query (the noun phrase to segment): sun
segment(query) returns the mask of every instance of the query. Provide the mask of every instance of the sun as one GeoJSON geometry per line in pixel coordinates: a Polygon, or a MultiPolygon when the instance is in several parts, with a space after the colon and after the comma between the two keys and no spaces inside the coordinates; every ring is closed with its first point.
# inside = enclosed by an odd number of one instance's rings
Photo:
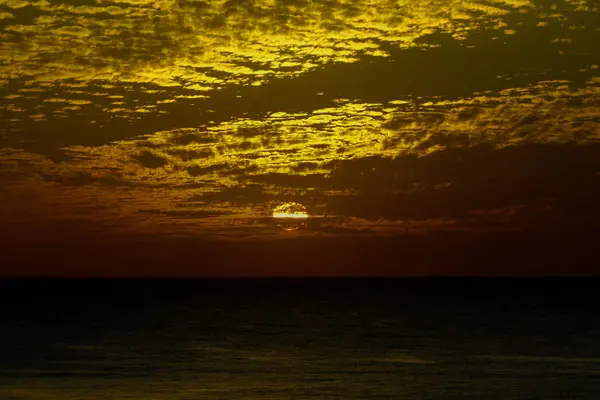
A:
{"type": "Polygon", "coordinates": [[[304,219],[308,218],[308,214],[305,207],[299,203],[291,202],[287,202],[277,205],[273,210],[272,214],[273,218],[282,219],[304,219]]]}

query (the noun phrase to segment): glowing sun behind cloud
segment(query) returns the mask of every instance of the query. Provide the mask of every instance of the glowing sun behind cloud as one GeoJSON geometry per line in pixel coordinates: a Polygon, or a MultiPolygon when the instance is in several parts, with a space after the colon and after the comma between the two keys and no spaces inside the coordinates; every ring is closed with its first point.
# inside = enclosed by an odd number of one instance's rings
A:
{"type": "Polygon", "coordinates": [[[299,203],[291,202],[287,202],[278,205],[274,209],[272,214],[273,218],[284,219],[304,219],[308,218],[308,214],[305,207],[299,203]]]}

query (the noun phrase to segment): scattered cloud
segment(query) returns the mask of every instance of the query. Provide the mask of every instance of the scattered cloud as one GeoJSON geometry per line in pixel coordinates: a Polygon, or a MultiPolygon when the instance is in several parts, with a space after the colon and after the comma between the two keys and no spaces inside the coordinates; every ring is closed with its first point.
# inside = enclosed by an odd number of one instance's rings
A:
{"type": "Polygon", "coordinates": [[[3,42],[0,97],[0,172],[5,200],[3,218],[13,219],[61,208],[51,218],[81,218],[154,231],[209,235],[274,236],[277,227],[268,223],[269,207],[279,201],[302,202],[313,216],[307,231],[324,235],[421,232],[436,229],[485,229],[497,223],[543,224],[596,213],[600,127],[600,80],[597,67],[599,34],[594,24],[600,12],[592,1],[575,0],[553,5],[526,0],[389,2],[377,0],[275,1],[107,0],[83,5],[57,1],[0,0],[0,35],[3,42]],[[21,196],[29,185],[36,187],[35,196],[21,196]]]}

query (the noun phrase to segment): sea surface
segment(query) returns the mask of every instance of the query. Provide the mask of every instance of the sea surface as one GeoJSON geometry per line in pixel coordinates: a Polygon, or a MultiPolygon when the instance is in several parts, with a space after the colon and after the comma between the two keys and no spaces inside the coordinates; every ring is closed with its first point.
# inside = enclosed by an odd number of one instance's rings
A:
{"type": "Polygon", "coordinates": [[[600,307],[594,301],[599,280],[547,279],[528,280],[428,279],[363,280],[359,279],[313,280],[256,279],[246,280],[0,280],[0,400],[101,399],[187,400],[293,399],[600,399],[600,307]]]}

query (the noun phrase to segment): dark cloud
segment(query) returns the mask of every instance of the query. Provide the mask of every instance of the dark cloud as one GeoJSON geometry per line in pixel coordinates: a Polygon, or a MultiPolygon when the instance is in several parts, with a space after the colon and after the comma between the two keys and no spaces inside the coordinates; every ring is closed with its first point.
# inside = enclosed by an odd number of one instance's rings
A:
{"type": "Polygon", "coordinates": [[[145,214],[149,214],[163,216],[178,219],[199,219],[210,218],[222,215],[226,215],[230,213],[220,211],[202,210],[169,210],[147,209],[140,209],[137,213],[145,214]]]}
{"type": "Polygon", "coordinates": [[[296,171],[308,171],[317,169],[319,166],[319,164],[314,162],[300,162],[302,163],[298,163],[292,168],[296,171]]]}
{"type": "Polygon", "coordinates": [[[183,131],[184,132],[179,132],[175,131],[174,135],[168,141],[173,144],[178,145],[186,146],[190,144],[211,144],[216,142],[217,140],[211,137],[203,136],[197,133],[191,133],[183,131]]]}
{"type": "Polygon", "coordinates": [[[251,138],[259,136],[277,136],[281,133],[274,129],[269,129],[269,127],[244,127],[242,126],[237,128],[236,134],[241,137],[247,138],[251,138]]]}
{"type": "Polygon", "coordinates": [[[115,187],[124,186],[139,186],[124,179],[120,173],[116,172],[93,173],[89,171],[68,171],[70,172],[56,173],[52,174],[43,172],[42,177],[44,181],[57,183],[62,185],[75,186],[85,186],[95,184],[115,187]]]}
{"type": "Polygon", "coordinates": [[[214,156],[214,152],[210,149],[204,150],[182,150],[178,149],[176,150],[169,150],[167,153],[175,156],[179,158],[183,161],[190,161],[194,160],[199,159],[209,158],[214,156]]]}
{"type": "Polygon", "coordinates": [[[444,121],[445,115],[441,113],[429,112],[408,112],[404,113],[400,113],[382,126],[387,129],[396,130],[415,123],[426,128],[438,125],[444,121]]]}
{"type": "Polygon", "coordinates": [[[232,201],[243,202],[247,204],[256,203],[261,203],[270,199],[269,195],[265,193],[262,186],[257,184],[252,184],[244,186],[237,186],[223,189],[222,191],[212,192],[194,196],[191,200],[214,201],[232,201]]]}
{"type": "Polygon", "coordinates": [[[138,163],[147,168],[154,169],[163,167],[168,164],[168,160],[149,151],[145,151],[133,157],[138,163]]]}
{"type": "Polygon", "coordinates": [[[269,173],[271,174],[255,175],[249,177],[252,181],[275,185],[283,187],[304,188],[308,188],[330,186],[328,185],[332,182],[322,174],[296,175],[292,175],[284,173],[269,173]]]}
{"type": "Polygon", "coordinates": [[[596,205],[600,198],[600,145],[592,144],[586,145],[560,144],[514,146],[497,149],[485,145],[468,148],[452,148],[421,157],[414,155],[402,156],[392,159],[376,157],[334,162],[329,165],[332,169],[328,176],[320,175],[301,176],[281,174],[271,174],[252,177],[254,181],[283,187],[302,188],[312,187],[320,190],[351,189],[356,194],[352,195],[322,197],[329,213],[373,219],[383,218],[393,219],[465,218],[477,210],[490,210],[517,205],[536,212],[543,209],[548,212],[548,200],[552,199],[552,214],[572,215],[581,218],[598,213],[596,205]]]}
{"type": "Polygon", "coordinates": [[[422,150],[426,150],[438,145],[452,148],[463,147],[467,147],[472,144],[472,138],[467,134],[457,134],[451,133],[439,132],[422,141],[415,149],[422,150]]]}
{"type": "Polygon", "coordinates": [[[475,118],[482,113],[482,109],[478,107],[467,107],[461,110],[460,110],[457,116],[460,121],[471,120],[475,118]]]}

